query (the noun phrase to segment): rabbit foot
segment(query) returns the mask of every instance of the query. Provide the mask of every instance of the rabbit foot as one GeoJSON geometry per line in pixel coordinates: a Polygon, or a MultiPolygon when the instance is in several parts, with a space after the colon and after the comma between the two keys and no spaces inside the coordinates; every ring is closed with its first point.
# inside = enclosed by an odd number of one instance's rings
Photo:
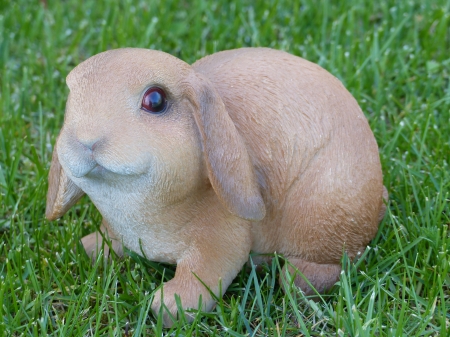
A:
{"type": "Polygon", "coordinates": [[[290,280],[287,278],[288,274],[295,278],[294,281],[294,285],[299,288],[308,296],[317,294],[305,280],[304,277],[306,277],[311,285],[321,294],[331,288],[339,279],[341,271],[341,266],[337,264],[321,264],[310,262],[296,258],[290,258],[283,268],[280,277],[280,282],[285,292],[289,288],[290,280]],[[303,275],[299,275],[300,271],[303,275]]]}
{"type": "Polygon", "coordinates": [[[180,314],[178,313],[178,309],[176,297],[179,297],[180,303],[183,309],[185,318],[187,322],[192,322],[195,316],[195,313],[186,311],[187,309],[210,310],[215,304],[214,300],[207,289],[197,280],[189,280],[189,282],[180,282],[175,278],[164,284],[164,286],[155,293],[152,305],[152,310],[155,316],[163,315],[162,316],[163,323],[165,327],[171,327],[174,323],[180,319],[180,314]]]}
{"type": "Polygon", "coordinates": [[[95,262],[101,250],[103,250],[103,254],[105,258],[110,258],[110,246],[119,257],[123,256],[123,247],[122,243],[118,240],[116,238],[109,229],[105,221],[103,221],[99,231],[90,234],[82,238],[81,242],[88,256],[91,257],[92,261],[95,262]],[[110,245],[104,240],[105,239],[110,240],[110,245]]]}

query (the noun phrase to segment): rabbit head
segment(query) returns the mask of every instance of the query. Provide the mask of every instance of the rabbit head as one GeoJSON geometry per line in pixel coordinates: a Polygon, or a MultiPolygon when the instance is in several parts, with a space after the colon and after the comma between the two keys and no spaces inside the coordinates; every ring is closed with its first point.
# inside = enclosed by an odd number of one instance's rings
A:
{"type": "Polygon", "coordinates": [[[264,206],[248,154],[219,96],[207,79],[194,72],[189,65],[174,57],[161,52],[141,49],[121,49],[101,53],[78,65],[66,78],[70,92],[67,102],[64,124],[57,141],[50,172],[49,189],[46,216],[50,219],[58,218],[66,212],[84,193],[88,194],[101,213],[105,216],[118,200],[127,199],[130,207],[136,211],[135,203],[142,207],[159,209],[198,197],[211,185],[219,199],[230,212],[246,219],[261,219],[264,215],[264,206]]]}

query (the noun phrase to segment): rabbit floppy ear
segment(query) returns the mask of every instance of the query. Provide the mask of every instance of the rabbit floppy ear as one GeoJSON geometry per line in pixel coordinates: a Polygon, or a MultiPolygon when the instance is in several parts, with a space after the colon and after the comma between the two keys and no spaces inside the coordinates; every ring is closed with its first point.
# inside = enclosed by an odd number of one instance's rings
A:
{"type": "Polygon", "coordinates": [[[65,173],[59,162],[56,147],[56,145],[52,156],[52,160],[48,179],[49,183],[47,195],[46,212],[45,214],[47,219],[54,220],[64,215],[85,193],[69,179],[65,173]]]}
{"type": "Polygon", "coordinates": [[[209,179],[219,199],[231,213],[248,220],[261,220],[265,215],[265,206],[259,188],[252,163],[242,139],[228,113],[220,96],[209,80],[200,74],[191,73],[187,90],[188,98],[193,106],[194,117],[200,133],[209,179]]]}

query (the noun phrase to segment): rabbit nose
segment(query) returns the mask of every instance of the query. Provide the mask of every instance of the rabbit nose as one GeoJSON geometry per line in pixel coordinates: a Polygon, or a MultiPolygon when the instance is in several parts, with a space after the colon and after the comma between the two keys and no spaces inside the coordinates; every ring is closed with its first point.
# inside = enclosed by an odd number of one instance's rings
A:
{"type": "Polygon", "coordinates": [[[88,149],[92,151],[93,151],[99,142],[99,138],[80,137],[77,137],[78,142],[88,149]]]}

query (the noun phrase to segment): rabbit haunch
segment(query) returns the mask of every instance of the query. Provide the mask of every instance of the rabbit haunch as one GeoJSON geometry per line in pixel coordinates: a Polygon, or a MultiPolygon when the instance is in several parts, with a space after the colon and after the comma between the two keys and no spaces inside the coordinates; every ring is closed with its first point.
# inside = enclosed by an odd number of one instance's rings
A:
{"type": "MultiPolygon", "coordinates": [[[[261,48],[248,48],[220,52],[199,60],[191,66],[163,52],[130,48],[108,51],[92,57],[75,68],[66,79],[70,89],[64,124],[56,143],[50,172],[46,215],[50,220],[60,217],[86,192],[103,216],[102,230],[113,242],[113,248],[121,253],[121,244],[156,261],[178,263],[175,276],[156,295],[152,308],[157,315],[163,300],[169,312],[163,311],[165,325],[170,325],[177,312],[174,294],[180,295],[183,308],[196,307],[201,294],[204,310],[210,310],[214,304],[212,296],[199,279],[220,297],[248,259],[249,252],[284,254],[293,266],[299,269],[320,292],[337,282],[343,250],[351,257],[356,257],[374,236],[385,211],[383,200],[387,195],[382,183],[382,174],[376,141],[358,104],[338,80],[317,65],[284,52],[261,48]],[[160,115],[141,110],[142,95],[152,86],[163,89],[167,98],[167,110],[160,115]]],[[[94,233],[81,240],[89,254],[97,255],[99,234],[94,233]]],[[[294,282],[307,293],[314,292],[300,275],[294,282]]]]}

